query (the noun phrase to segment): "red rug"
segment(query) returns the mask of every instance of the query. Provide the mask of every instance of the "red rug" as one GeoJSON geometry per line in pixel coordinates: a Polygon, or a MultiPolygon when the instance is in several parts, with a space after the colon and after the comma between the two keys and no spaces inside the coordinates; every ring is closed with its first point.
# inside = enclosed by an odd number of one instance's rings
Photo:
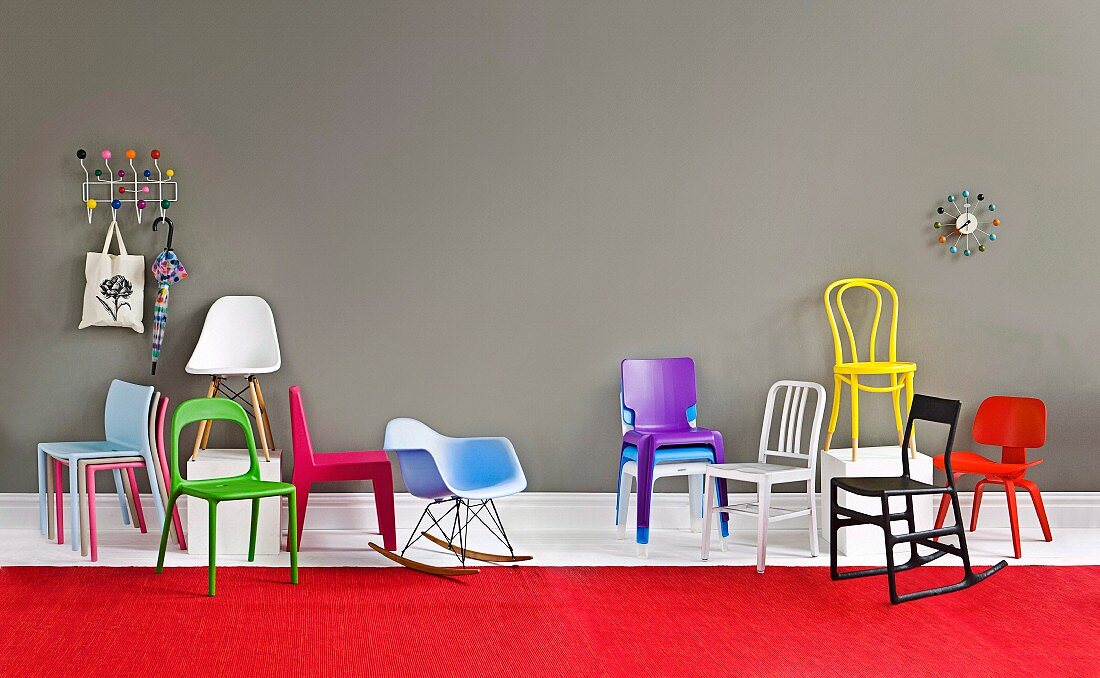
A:
{"type": "MultiPolygon", "coordinates": [[[[170,569],[160,576],[147,569],[99,568],[4,568],[0,573],[0,676],[51,675],[325,676],[699,676],[830,675],[1097,676],[1100,669],[1100,567],[1011,567],[967,591],[891,607],[884,577],[832,583],[825,569],[771,567],[761,576],[751,568],[585,568],[491,567],[474,576],[449,581],[397,568],[303,569],[299,586],[289,586],[287,569],[222,567],[218,572],[218,597],[207,599],[205,568],[170,569]]],[[[902,575],[902,590],[945,583],[959,571],[937,566],[902,575]]]]}

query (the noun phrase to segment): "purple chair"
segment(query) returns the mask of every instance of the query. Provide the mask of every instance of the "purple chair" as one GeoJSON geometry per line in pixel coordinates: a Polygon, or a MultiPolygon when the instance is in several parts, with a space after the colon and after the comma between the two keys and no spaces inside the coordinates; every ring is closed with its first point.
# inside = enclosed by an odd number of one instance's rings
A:
{"type": "MultiPolygon", "coordinates": [[[[625,458],[636,455],[638,476],[636,541],[640,545],[648,544],[650,516],[655,465],[660,462],[663,453],[702,448],[712,454],[713,463],[724,464],[723,438],[719,432],[692,426],[697,399],[694,361],[690,357],[652,359],[625,359],[621,365],[623,408],[631,413],[633,429],[625,432],[623,436],[620,469],[625,458]]],[[[717,482],[719,506],[727,505],[726,481],[720,478],[717,482]]],[[[728,515],[723,511],[721,528],[723,536],[728,534],[728,515]]]]}

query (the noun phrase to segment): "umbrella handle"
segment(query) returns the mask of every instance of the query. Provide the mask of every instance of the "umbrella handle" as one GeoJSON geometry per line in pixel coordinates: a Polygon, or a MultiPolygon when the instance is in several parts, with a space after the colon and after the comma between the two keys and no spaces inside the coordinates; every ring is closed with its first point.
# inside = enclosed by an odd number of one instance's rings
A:
{"type": "Polygon", "coordinates": [[[169,250],[172,249],[172,243],[174,232],[174,225],[171,219],[165,216],[161,216],[156,218],[152,224],[152,228],[155,232],[159,223],[163,221],[168,224],[168,236],[165,250],[169,250]]]}

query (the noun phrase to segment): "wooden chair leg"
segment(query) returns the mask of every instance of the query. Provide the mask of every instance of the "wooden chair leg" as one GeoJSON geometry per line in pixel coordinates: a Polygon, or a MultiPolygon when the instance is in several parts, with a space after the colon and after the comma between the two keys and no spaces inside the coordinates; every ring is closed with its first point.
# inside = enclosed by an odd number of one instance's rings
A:
{"type": "Polygon", "coordinates": [[[981,502],[984,492],[984,488],[990,481],[986,479],[982,479],[976,483],[973,495],[973,502],[970,529],[971,532],[976,531],[981,502]]]}
{"type": "Polygon", "coordinates": [[[1048,542],[1052,541],[1052,533],[1048,521],[1044,506],[1038,486],[1032,481],[1022,477],[1015,482],[1027,490],[1032,498],[1033,503],[1044,534],[1044,538],[1048,542]]]}
{"type": "MultiPolygon", "coordinates": [[[[198,427],[193,452],[191,458],[192,460],[197,459],[200,449],[204,448],[209,437],[208,428],[212,422],[204,421],[200,421],[198,427]]],[[[213,398],[214,396],[218,382],[218,377],[212,377],[210,385],[208,388],[207,398],[213,398]]]]}
{"type": "Polygon", "coordinates": [[[255,421],[264,454],[265,461],[270,461],[270,456],[269,449],[265,432],[263,417],[260,413],[260,407],[255,380],[250,376],[248,380],[255,421]]]}
{"type": "MultiPolygon", "coordinates": [[[[205,421],[205,429],[202,442],[202,449],[204,450],[209,447],[209,441],[213,426],[213,421],[205,421]]],[[[214,391],[213,398],[218,398],[221,394],[221,386],[224,380],[220,377],[214,379],[214,391]]]]}
{"type": "Polygon", "coordinates": [[[263,396],[261,384],[258,377],[253,380],[255,385],[261,414],[269,445],[272,450],[276,449],[273,433],[264,396],[263,396]]]}
{"type": "MultiPolygon", "coordinates": [[[[905,375],[904,379],[907,403],[907,415],[911,411],[914,394],[914,376],[911,371],[905,375]]],[[[916,430],[914,426],[910,436],[910,458],[915,459],[917,454],[916,441],[916,430]]]]}
{"type": "Polygon", "coordinates": [[[858,378],[854,373],[851,377],[851,419],[852,451],[852,462],[857,461],[859,430],[859,410],[858,406],[859,390],[859,383],[858,378]]]}
{"type": "Polygon", "coordinates": [[[834,376],[834,387],[831,410],[826,439],[823,449],[825,451],[829,450],[838,419],[839,413],[839,407],[843,384],[839,376],[834,376]]]}
{"type": "Polygon", "coordinates": [[[1021,558],[1022,554],[1019,529],[1017,504],[1015,495],[1016,489],[1015,484],[1011,481],[1005,481],[1004,484],[1008,508],[1014,553],[1017,559],[1021,558]]]}

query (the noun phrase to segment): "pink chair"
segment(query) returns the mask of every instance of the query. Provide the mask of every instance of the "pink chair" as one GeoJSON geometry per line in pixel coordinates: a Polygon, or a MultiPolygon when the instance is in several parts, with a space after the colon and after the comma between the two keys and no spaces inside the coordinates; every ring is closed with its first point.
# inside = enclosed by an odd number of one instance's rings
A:
{"type": "Polygon", "coordinates": [[[294,462],[292,481],[296,488],[298,504],[297,527],[298,544],[301,540],[311,485],[316,482],[359,480],[370,480],[373,487],[379,527],[386,549],[396,550],[396,539],[393,480],[390,461],[384,451],[379,450],[314,453],[302,402],[300,387],[296,385],[289,390],[294,462]]]}

